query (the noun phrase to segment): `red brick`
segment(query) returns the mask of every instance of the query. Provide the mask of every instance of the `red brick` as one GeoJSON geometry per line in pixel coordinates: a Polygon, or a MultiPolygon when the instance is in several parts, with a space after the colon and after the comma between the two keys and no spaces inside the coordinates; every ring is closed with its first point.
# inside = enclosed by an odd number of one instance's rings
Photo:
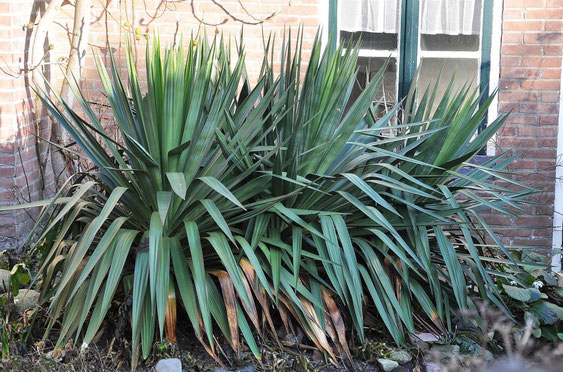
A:
{"type": "Polygon", "coordinates": [[[522,58],[518,56],[503,56],[502,61],[502,66],[505,67],[513,67],[520,66],[521,64],[522,58]]]}
{"type": "MultiPolygon", "coordinates": [[[[561,58],[547,57],[522,57],[522,61],[521,63],[523,67],[561,67],[561,58]]],[[[503,64],[504,66],[504,59],[503,64]]]]}
{"type": "Polygon", "coordinates": [[[562,54],[562,46],[556,45],[545,45],[544,48],[543,54],[546,56],[561,56],[562,54]]]}
{"type": "Polygon", "coordinates": [[[505,9],[515,8],[519,9],[524,8],[543,8],[543,0],[504,0],[504,5],[505,9]]]}
{"type": "Polygon", "coordinates": [[[538,123],[538,119],[536,115],[511,114],[508,118],[507,121],[508,124],[527,125],[537,125],[538,123]]]}
{"type": "Polygon", "coordinates": [[[522,56],[529,55],[527,56],[534,55],[541,55],[542,48],[540,46],[524,45],[505,45],[501,47],[501,53],[504,55],[511,55],[522,56]]]}
{"type": "Polygon", "coordinates": [[[528,19],[559,19],[557,20],[563,19],[563,8],[559,9],[553,9],[531,10],[526,10],[525,13],[525,18],[528,19]]]}
{"type": "Polygon", "coordinates": [[[521,32],[504,32],[502,36],[502,43],[503,45],[514,44],[521,44],[523,41],[523,33],[521,32]]]}
{"type": "MultiPolygon", "coordinates": [[[[539,138],[538,141],[538,146],[541,147],[556,147],[557,145],[557,138],[539,138]]],[[[538,164],[538,169],[540,168],[538,164]]]]}
{"type": "Polygon", "coordinates": [[[543,31],[543,21],[515,20],[506,20],[506,17],[502,24],[503,30],[504,32],[509,31],[543,31]]]}
{"type": "MultiPolygon", "coordinates": [[[[531,148],[526,151],[524,155],[528,158],[545,159],[555,159],[557,155],[556,150],[557,149],[537,148],[531,148]]],[[[533,180],[534,176],[530,174],[530,181],[533,180]]]]}
{"type": "Polygon", "coordinates": [[[501,68],[501,77],[512,78],[522,78],[531,79],[540,77],[540,72],[538,69],[516,68],[501,68]]]}
{"type": "Polygon", "coordinates": [[[538,144],[535,138],[506,137],[502,137],[497,139],[497,141],[500,146],[514,148],[529,148],[534,147],[538,144]]]}
{"type": "Polygon", "coordinates": [[[546,114],[544,113],[554,114],[558,112],[558,105],[550,103],[543,103],[539,104],[535,103],[521,103],[519,106],[519,112],[526,113],[531,113],[546,114]]]}
{"type": "Polygon", "coordinates": [[[560,97],[560,93],[558,92],[542,92],[541,95],[541,100],[542,102],[553,103],[559,102],[560,97]]]}
{"type": "Polygon", "coordinates": [[[510,126],[509,124],[505,122],[505,125],[501,127],[497,133],[498,136],[514,136],[516,133],[516,129],[514,126],[510,126]]]}
{"type": "Polygon", "coordinates": [[[547,79],[560,79],[561,73],[561,69],[543,69],[542,72],[542,78],[547,79]]]}
{"type": "Polygon", "coordinates": [[[563,31],[563,21],[561,20],[547,20],[545,26],[545,30],[548,31],[554,31],[561,32],[562,29],[563,31]]]}
{"type": "Polygon", "coordinates": [[[532,101],[537,101],[538,96],[537,92],[529,91],[501,91],[499,94],[499,100],[505,102],[511,102],[532,101]]]}
{"type": "Polygon", "coordinates": [[[517,80],[510,79],[506,78],[508,79],[500,79],[499,84],[499,89],[502,90],[515,90],[520,88],[520,82],[517,80]]]}
{"type": "Polygon", "coordinates": [[[518,135],[526,137],[553,137],[557,136],[557,127],[541,127],[537,126],[533,127],[529,126],[521,126],[518,130],[518,135]]]}
{"type": "Polygon", "coordinates": [[[503,19],[505,23],[507,19],[508,20],[515,20],[522,19],[524,18],[524,14],[523,10],[519,9],[505,9],[503,13],[503,19]]]}
{"type": "Polygon", "coordinates": [[[514,112],[519,110],[518,109],[519,104],[514,102],[499,102],[498,109],[499,112],[505,113],[510,111],[514,112]]]}
{"type": "Polygon", "coordinates": [[[531,80],[525,80],[527,81],[522,81],[520,85],[522,89],[529,90],[550,90],[554,91],[559,90],[559,85],[560,85],[558,81],[553,81],[531,80]]]}
{"type": "Polygon", "coordinates": [[[563,43],[563,33],[525,33],[524,36],[524,43],[529,44],[559,44],[563,43]]]}
{"type": "Polygon", "coordinates": [[[549,125],[549,126],[558,124],[558,115],[541,115],[539,119],[540,126],[541,125],[549,125]]]}

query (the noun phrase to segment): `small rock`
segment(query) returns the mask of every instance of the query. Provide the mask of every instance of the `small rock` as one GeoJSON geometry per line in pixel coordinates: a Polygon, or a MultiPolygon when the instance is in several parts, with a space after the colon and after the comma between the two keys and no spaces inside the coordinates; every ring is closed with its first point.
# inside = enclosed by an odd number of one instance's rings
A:
{"type": "Polygon", "coordinates": [[[390,359],[399,363],[400,364],[404,364],[410,362],[412,359],[411,355],[406,351],[402,350],[398,350],[393,352],[389,355],[389,359],[390,359]]]}
{"type": "Polygon", "coordinates": [[[158,372],[182,372],[182,368],[181,361],[177,358],[172,358],[168,359],[163,359],[158,362],[155,367],[155,371],[158,372]]]}
{"type": "Polygon", "coordinates": [[[413,342],[420,351],[425,351],[429,349],[430,347],[430,346],[427,342],[417,339],[419,338],[413,337],[412,338],[413,342]]]}
{"type": "Polygon", "coordinates": [[[237,370],[236,372],[253,372],[255,371],[255,367],[256,366],[251,365],[247,366],[237,370]]]}
{"type": "Polygon", "coordinates": [[[444,345],[436,344],[432,346],[431,351],[443,355],[447,356],[451,356],[457,354],[459,354],[460,348],[458,345],[444,345]]]}
{"type": "Polygon", "coordinates": [[[14,297],[14,302],[16,309],[18,313],[23,314],[27,310],[33,309],[37,304],[39,300],[40,293],[34,290],[28,289],[20,289],[18,295],[14,297]]]}
{"type": "Polygon", "coordinates": [[[386,372],[391,371],[398,367],[399,367],[399,363],[396,362],[396,361],[388,359],[380,359],[382,358],[378,359],[378,362],[382,369],[386,372]]]}
{"type": "Polygon", "coordinates": [[[434,334],[430,333],[421,333],[414,335],[420,340],[426,342],[434,342],[438,341],[438,339],[434,334]]]}
{"type": "Polygon", "coordinates": [[[9,282],[11,274],[11,272],[7,270],[3,269],[0,269],[0,292],[4,293],[8,291],[9,287],[9,282]]]}
{"type": "Polygon", "coordinates": [[[426,371],[429,372],[441,372],[442,370],[442,368],[435,363],[427,362],[425,364],[426,371]]]}
{"type": "MultiPolygon", "coordinates": [[[[251,365],[238,369],[232,371],[236,372],[253,372],[255,371],[255,367],[254,365],[251,365]]],[[[228,370],[221,368],[216,368],[215,367],[214,372],[230,372],[230,370],[228,370]]]]}
{"type": "Polygon", "coordinates": [[[448,345],[434,344],[428,353],[434,357],[430,360],[440,361],[440,363],[448,365],[450,363],[455,360],[460,360],[460,347],[457,345],[448,345]]]}

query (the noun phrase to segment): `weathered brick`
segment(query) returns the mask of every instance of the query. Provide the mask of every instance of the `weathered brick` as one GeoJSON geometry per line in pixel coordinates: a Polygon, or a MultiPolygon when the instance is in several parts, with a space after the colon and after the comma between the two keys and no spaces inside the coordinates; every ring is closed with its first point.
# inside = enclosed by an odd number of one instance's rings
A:
{"type": "Polygon", "coordinates": [[[554,114],[558,113],[558,105],[550,103],[521,103],[519,106],[519,111],[523,113],[554,114]]]}
{"type": "Polygon", "coordinates": [[[520,78],[531,79],[540,77],[541,71],[537,69],[533,68],[501,68],[501,77],[520,78]]]}
{"type": "Polygon", "coordinates": [[[520,85],[522,89],[527,90],[546,90],[555,91],[559,90],[559,85],[560,85],[559,81],[532,80],[525,80],[527,81],[522,81],[520,85]]]}
{"type": "Polygon", "coordinates": [[[525,11],[525,18],[528,19],[559,19],[557,20],[563,19],[563,8],[559,8],[561,9],[546,9],[536,10],[534,9],[525,11]]]}
{"type": "Polygon", "coordinates": [[[560,68],[558,69],[542,69],[542,78],[547,79],[560,79],[561,74],[561,70],[560,68]]]}
{"type": "Polygon", "coordinates": [[[533,91],[501,91],[499,94],[499,98],[501,102],[512,102],[533,101],[537,101],[538,93],[533,91]]]}
{"type": "Polygon", "coordinates": [[[542,50],[541,46],[531,45],[503,45],[501,48],[501,53],[504,55],[523,56],[528,55],[541,55],[542,50]]]}
{"type": "Polygon", "coordinates": [[[562,55],[562,51],[563,49],[561,45],[545,45],[543,49],[543,55],[546,56],[560,56],[562,55]]]}
{"type": "Polygon", "coordinates": [[[539,137],[537,138],[546,137],[551,137],[556,138],[557,134],[557,127],[549,127],[541,126],[543,127],[535,126],[522,126],[518,128],[518,132],[519,136],[528,137],[539,137]]]}
{"type": "Polygon", "coordinates": [[[559,102],[560,97],[560,93],[558,92],[542,92],[541,95],[541,101],[544,102],[554,103],[559,102]]]}
{"type": "Polygon", "coordinates": [[[562,29],[563,31],[563,20],[547,20],[545,23],[545,30],[548,31],[554,31],[561,32],[562,29]]]}
{"type": "Polygon", "coordinates": [[[539,8],[543,8],[543,0],[504,0],[504,5],[505,9],[510,9],[514,8],[518,9],[539,8]]]}
{"type": "MultiPolygon", "coordinates": [[[[561,67],[561,58],[549,57],[522,57],[521,63],[522,67],[561,67]]],[[[504,59],[503,64],[504,66],[504,59]]]]}
{"type": "Polygon", "coordinates": [[[563,33],[524,33],[524,44],[559,44],[563,43],[563,33]]]}

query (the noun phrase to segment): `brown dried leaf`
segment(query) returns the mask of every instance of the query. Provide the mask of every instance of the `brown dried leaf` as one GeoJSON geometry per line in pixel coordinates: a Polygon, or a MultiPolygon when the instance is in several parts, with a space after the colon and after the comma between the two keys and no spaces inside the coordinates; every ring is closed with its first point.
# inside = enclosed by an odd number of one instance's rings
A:
{"type": "Polygon", "coordinates": [[[177,342],[176,333],[175,334],[176,328],[177,318],[176,314],[177,312],[176,295],[174,290],[170,290],[168,294],[168,299],[165,314],[165,338],[172,342],[177,342]]]}
{"type": "Polygon", "coordinates": [[[322,290],[323,299],[329,311],[329,313],[335,328],[338,335],[339,342],[347,358],[352,362],[352,357],[348,346],[345,331],[346,333],[344,322],[335,301],[332,298],[330,293],[327,289],[323,287],[322,290]]]}
{"type": "Polygon", "coordinates": [[[230,277],[226,271],[214,271],[210,273],[214,275],[219,279],[225,303],[225,307],[231,336],[231,343],[238,359],[240,357],[240,349],[239,332],[237,308],[236,296],[233,283],[230,277]]]}

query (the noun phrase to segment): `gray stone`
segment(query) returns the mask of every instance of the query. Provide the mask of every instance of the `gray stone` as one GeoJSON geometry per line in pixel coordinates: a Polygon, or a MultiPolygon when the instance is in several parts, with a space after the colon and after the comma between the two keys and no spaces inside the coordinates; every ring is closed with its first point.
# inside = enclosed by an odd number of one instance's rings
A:
{"type": "Polygon", "coordinates": [[[441,372],[442,370],[442,368],[438,365],[435,363],[430,362],[426,362],[425,365],[426,371],[429,372],[441,372]]]}
{"type": "Polygon", "coordinates": [[[171,358],[167,359],[163,359],[158,362],[155,367],[155,371],[158,372],[182,372],[182,367],[180,359],[176,358],[171,358]]]}
{"type": "MultiPolygon", "coordinates": [[[[253,372],[255,371],[255,367],[254,365],[251,365],[238,369],[232,371],[236,372],[253,372]]],[[[228,370],[221,368],[216,368],[215,367],[214,372],[230,372],[230,370],[228,370]]]]}
{"type": "Polygon", "coordinates": [[[20,289],[18,295],[14,297],[14,302],[16,309],[18,313],[23,314],[27,310],[33,309],[37,304],[39,300],[40,293],[34,290],[28,289],[20,289]]]}
{"type": "Polygon", "coordinates": [[[0,292],[3,293],[8,291],[9,287],[9,282],[11,274],[10,270],[0,269],[0,292]]]}
{"type": "Polygon", "coordinates": [[[237,372],[253,372],[255,371],[255,367],[252,365],[248,365],[250,366],[247,366],[237,370],[237,372]]]}
{"type": "Polygon", "coordinates": [[[419,333],[414,336],[420,340],[420,341],[429,342],[437,342],[439,339],[434,334],[430,333],[419,333]]]}
{"type": "Polygon", "coordinates": [[[436,344],[432,346],[431,351],[437,353],[441,355],[450,357],[459,354],[460,348],[458,345],[444,345],[436,344]]]}
{"type": "Polygon", "coordinates": [[[402,350],[398,350],[393,352],[388,356],[388,358],[397,362],[400,364],[404,364],[410,362],[412,359],[411,355],[406,351],[402,350]]]}
{"type": "Polygon", "coordinates": [[[383,359],[381,358],[377,360],[382,369],[386,372],[391,371],[398,367],[399,367],[399,363],[393,360],[387,359],[383,359]]]}

